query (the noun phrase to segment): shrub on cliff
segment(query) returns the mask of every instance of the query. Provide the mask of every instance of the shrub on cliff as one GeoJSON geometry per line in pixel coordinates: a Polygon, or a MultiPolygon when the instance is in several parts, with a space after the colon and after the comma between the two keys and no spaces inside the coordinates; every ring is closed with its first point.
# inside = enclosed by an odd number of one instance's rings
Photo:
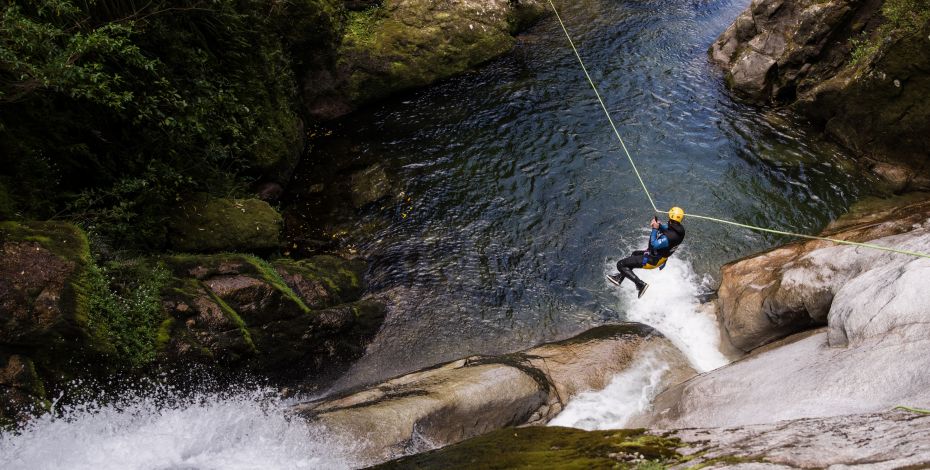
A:
{"type": "Polygon", "coordinates": [[[7,188],[14,209],[20,216],[40,218],[66,214],[120,243],[154,246],[164,240],[162,217],[181,195],[201,190],[226,195],[240,191],[250,178],[277,171],[275,167],[295,153],[300,128],[295,106],[296,86],[289,52],[295,48],[332,40],[336,11],[331,0],[195,0],[142,2],[106,0],[13,0],[0,7],[0,183],[7,188]]]}

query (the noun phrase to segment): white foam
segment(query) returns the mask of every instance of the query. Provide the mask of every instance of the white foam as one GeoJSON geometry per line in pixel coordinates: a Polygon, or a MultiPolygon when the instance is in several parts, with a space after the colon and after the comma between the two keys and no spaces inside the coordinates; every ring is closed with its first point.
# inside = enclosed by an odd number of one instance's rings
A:
{"type": "MultiPolygon", "coordinates": [[[[659,330],[682,352],[696,370],[703,372],[726,365],[729,361],[719,348],[720,333],[714,316],[700,308],[701,281],[688,261],[681,256],[669,261],[664,270],[636,270],[637,275],[651,286],[640,299],[631,281],[626,281],[619,287],[607,284],[617,292],[626,307],[626,319],[647,324],[659,330]]],[[[604,390],[584,392],[571,399],[563,411],[551,421],[550,425],[566,426],[584,429],[613,429],[625,427],[631,419],[647,410],[663,385],[663,378],[670,369],[668,362],[652,353],[647,353],[633,362],[630,367],[613,377],[604,390]]],[[[606,272],[615,272],[612,264],[606,272]]]]}
{"type": "Polygon", "coordinates": [[[699,296],[701,292],[701,280],[694,271],[691,263],[681,256],[669,259],[664,270],[635,270],[636,274],[650,286],[643,297],[638,299],[636,290],[631,282],[625,281],[622,286],[616,289],[626,305],[626,320],[647,324],[657,329],[682,351],[696,370],[704,372],[726,365],[729,361],[720,350],[720,334],[716,318],[700,308],[699,296]]]}
{"type": "Polygon", "coordinates": [[[660,391],[663,377],[669,370],[668,364],[653,354],[647,354],[637,359],[630,367],[613,377],[605,389],[598,391],[583,392],[572,399],[561,413],[547,424],[551,426],[565,426],[589,430],[604,429],[615,429],[624,427],[631,418],[647,410],[656,394],[660,391]]]}
{"type": "Polygon", "coordinates": [[[348,458],[350,449],[327,438],[324,432],[312,428],[298,418],[290,419],[285,415],[286,404],[281,400],[270,396],[266,390],[250,390],[227,396],[203,394],[188,398],[180,398],[168,406],[164,400],[130,395],[111,405],[73,407],[58,417],[47,415],[34,420],[19,432],[0,435],[0,467],[7,470],[76,469],[114,470],[151,469],[338,469],[356,466],[348,458]]]}

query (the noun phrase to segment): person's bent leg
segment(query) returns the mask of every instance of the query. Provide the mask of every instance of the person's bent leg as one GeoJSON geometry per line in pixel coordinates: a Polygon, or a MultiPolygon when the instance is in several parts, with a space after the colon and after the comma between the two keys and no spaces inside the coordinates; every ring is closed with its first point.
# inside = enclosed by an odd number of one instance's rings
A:
{"type": "Polygon", "coordinates": [[[629,279],[634,282],[638,289],[641,289],[646,283],[633,273],[632,269],[638,268],[642,268],[643,264],[643,256],[634,254],[632,256],[625,258],[617,263],[617,269],[624,277],[629,279]]]}

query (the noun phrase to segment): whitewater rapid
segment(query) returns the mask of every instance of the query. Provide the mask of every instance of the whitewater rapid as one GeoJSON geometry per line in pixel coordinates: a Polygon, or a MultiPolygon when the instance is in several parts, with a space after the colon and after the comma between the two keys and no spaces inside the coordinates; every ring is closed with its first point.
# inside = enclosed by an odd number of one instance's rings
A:
{"type": "Polygon", "coordinates": [[[153,395],[131,392],[109,405],[80,405],[65,410],[58,416],[47,414],[34,420],[17,432],[0,434],[0,468],[7,470],[25,470],[64,469],[83,470],[218,469],[229,470],[265,468],[292,469],[342,469],[359,467],[351,460],[352,444],[336,441],[323,430],[313,428],[300,418],[289,419],[286,412],[290,402],[276,397],[269,389],[253,388],[225,394],[202,393],[184,396],[170,392],[153,395]]]}
{"type": "MultiPolygon", "coordinates": [[[[662,333],[683,353],[695,370],[705,372],[723,366],[731,361],[720,350],[720,333],[715,316],[702,307],[700,298],[710,280],[698,276],[685,256],[679,256],[669,261],[664,270],[636,270],[641,279],[650,285],[643,298],[637,298],[635,289],[629,280],[616,288],[610,284],[618,296],[627,320],[648,324],[662,333]]],[[[647,353],[634,361],[629,368],[613,377],[605,389],[581,393],[570,400],[563,411],[550,422],[550,426],[564,426],[590,430],[623,428],[634,417],[648,411],[653,399],[661,390],[665,376],[670,370],[670,365],[655,354],[647,353]]],[[[605,274],[616,272],[612,260],[605,270],[605,274]]]]}

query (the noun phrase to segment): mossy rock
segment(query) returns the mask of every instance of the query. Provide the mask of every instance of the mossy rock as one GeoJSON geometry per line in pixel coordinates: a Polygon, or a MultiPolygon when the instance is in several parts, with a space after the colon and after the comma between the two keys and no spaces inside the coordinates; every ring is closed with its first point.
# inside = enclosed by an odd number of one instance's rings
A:
{"type": "Polygon", "coordinates": [[[428,0],[384,0],[364,9],[355,9],[348,12],[341,44],[335,52],[336,64],[333,70],[323,73],[313,71],[304,77],[305,102],[311,115],[324,119],[337,117],[367,103],[407,89],[424,86],[445,78],[464,72],[511,50],[515,42],[512,35],[528,26],[547,11],[544,3],[537,0],[508,1],[498,0],[439,2],[428,0]]]}
{"type": "Polygon", "coordinates": [[[364,291],[364,272],[367,266],[362,260],[347,260],[335,256],[321,255],[297,261],[289,259],[274,260],[271,264],[290,288],[301,296],[310,308],[318,309],[330,307],[342,303],[358,300],[364,291]]]}
{"type": "Polygon", "coordinates": [[[383,322],[386,308],[378,302],[357,300],[364,290],[362,276],[366,264],[359,261],[349,261],[330,256],[321,256],[299,261],[283,259],[269,263],[253,256],[237,254],[216,254],[212,255],[179,255],[161,258],[172,271],[173,280],[162,296],[171,319],[162,324],[158,334],[159,354],[168,362],[197,362],[252,370],[267,376],[294,379],[293,375],[341,370],[360,356],[383,322]]]}
{"type": "Polygon", "coordinates": [[[87,302],[84,283],[91,262],[88,242],[84,233],[76,226],[62,222],[8,222],[0,222],[0,303],[0,343],[23,345],[44,343],[52,338],[92,336],[85,328],[87,324],[87,302]]]}
{"type": "Polygon", "coordinates": [[[172,247],[178,251],[191,252],[214,252],[229,251],[266,252],[276,250],[280,244],[280,234],[283,222],[280,214],[266,202],[258,199],[235,199],[215,198],[204,195],[199,195],[180,206],[178,211],[169,221],[169,236],[172,247]]]}
{"type": "Polygon", "coordinates": [[[382,8],[350,13],[343,44],[339,51],[340,66],[348,71],[347,95],[350,102],[356,105],[408,88],[423,86],[440,79],[460,73],[510,50],[514,44],[507,15],[509,8],[493,8],[481,13],[458,3],[438,4],[428,1],[413,1],[401,2],[387,0],[382,8]]]}
{"type": "Polygon", "coordinates": [[[161,258],[173,272],[175,279],[172,291],[180,295],[196,296],[198,288],[211,279],[226,276],[246,276],[268,285],[270,289],[281,295],[281,304],[275,308],[287,310],[293,315],[301,313],[308,313],[312,310],[307,304],[284,280],[275,268],[261,258],[249,255],[230,253],[209,255],[175,255],[161,258]]]}
{"type": "Polygon", "coordinates": [[[564,469],[621,468],[666,468],[684,460],[677,450],[686,445],[678,439],[646,434],[643,429],[600,431],[585,431],[571,428],[551,427],[527,427],[523,428],[506,428],[435,451],[403,458],[372,467],[379,470],[396,469],[435,469],[458,468],[481,469],[564,469]]]}

